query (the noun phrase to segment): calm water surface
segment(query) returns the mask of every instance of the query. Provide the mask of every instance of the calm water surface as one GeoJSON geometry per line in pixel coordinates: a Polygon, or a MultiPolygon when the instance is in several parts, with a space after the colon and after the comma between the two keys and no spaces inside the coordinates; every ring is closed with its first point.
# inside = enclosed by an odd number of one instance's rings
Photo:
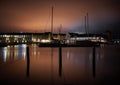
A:
{"type": "Polygon", "coordinates": [[[35,45],[32,45],[27,48],[27,46],[25,45],[15,45],[17,46],[0,47],[0,85],[7,85],[5,84],[13,85],[11,84],[21,85],[25,84],[26,85],[72,85],[98,85],[109,84],[113,83],[115,85],[120,82],[120,47],[108,46],[100,48],[99,47],[95,48],[91,47],[87,47],[69,48],[45,48],[39,47],[35,45]]]}

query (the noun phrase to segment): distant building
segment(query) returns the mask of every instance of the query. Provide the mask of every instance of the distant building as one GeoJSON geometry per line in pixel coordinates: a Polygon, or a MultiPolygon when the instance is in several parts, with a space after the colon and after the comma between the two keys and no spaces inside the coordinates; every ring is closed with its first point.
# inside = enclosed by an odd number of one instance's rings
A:
{"type": "Polygon", "coordinates": [[[83,41],[88,40],[94,42],[107,43],[109,41],[101,34],[89,34],[89,36],[85,34],[72,33],[68,33],[70,34],[67,34],[67,38],[66,43],[71,43],[71,44],[75,43],[79,41],[83,41]]]}
{"type": "Polygon", "coordinates": [[[6,43],[11,44],[18,43],[23,44],[21,43],[26,44],[41,43],[46,43],[59,42],[59,41],[63,43],[67,43],[71,44],[75,43],[79,41],[83,41],[88,40],[94,42],[106,43],[110,41],[111,39],[111,35],[109,33],[97,34],[89,34],[89,36],[85,34],[72,33],[62,34],[63,33],[59,34],[53,34],[50,32],[47,32],[43,33],[0,33],[0,43],[6,43]]]}

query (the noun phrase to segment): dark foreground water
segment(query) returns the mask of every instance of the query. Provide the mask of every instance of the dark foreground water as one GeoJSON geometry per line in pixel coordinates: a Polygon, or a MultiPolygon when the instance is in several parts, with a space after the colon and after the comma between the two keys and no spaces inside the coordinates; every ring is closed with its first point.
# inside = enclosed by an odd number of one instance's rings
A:
{"type": "Polygon", "coordinates": [[[87,47],[71,48],[44,48],[40,47],[40,48],[34,45],[29,46],[29,48],[26,47],[26,45],[21,45],[17,46],[5,47],[0,47],[0,85],[24,85],[73,85],[102,85],[111,84],[118,85],[119,82],[120,84],[120,46],[118,47],[112,46],[108,46],[100,48],[87,47]]]}

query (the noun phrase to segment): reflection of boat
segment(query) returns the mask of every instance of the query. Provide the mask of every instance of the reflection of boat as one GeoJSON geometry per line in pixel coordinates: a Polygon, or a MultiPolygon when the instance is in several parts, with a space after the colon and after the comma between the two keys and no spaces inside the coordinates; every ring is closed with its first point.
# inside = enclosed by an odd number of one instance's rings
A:
{"type": "Polygon", "coordinates": [[[78,41],[74,44],[65,44],[67,43],[61,44],[59,41],[55,42],[57,41],[53,41],[53,43],[47,43],[41,44],[43,43],[39,44],[39,47],[88,47],[99,46],[99,43],[97,43],[90,41],[86,40],[84,41],[78,41]]]}
{"type": "Polygon", "coordinates": [[[83,41],[76,41],[76,45],[85,46],[94,46],[98,44],[89,40],[85,40],[83,41]]]}

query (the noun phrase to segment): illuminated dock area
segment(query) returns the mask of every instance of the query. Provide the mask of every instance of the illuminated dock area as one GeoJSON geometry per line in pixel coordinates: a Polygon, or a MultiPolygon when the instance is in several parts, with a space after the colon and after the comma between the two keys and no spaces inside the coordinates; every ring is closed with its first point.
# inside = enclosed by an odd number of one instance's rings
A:
{"type": "Polygon", "coordinates": [[[59,47],[57,46],[66,47],[75,47],[94,46],[94,45],[97,46],[100,44],[108,43],[109,41],[109,36],[108,36],[105,34],[89,34],[89,36],[85,34],[72,33],[62,34],[62,33],[60,34],[48,32],[44,32],[46,33],[0,33],[0,47],[3,47],[9,45],[28,44],[26,45],[32,44],[36,44],[41,47],[59,47]]]}

